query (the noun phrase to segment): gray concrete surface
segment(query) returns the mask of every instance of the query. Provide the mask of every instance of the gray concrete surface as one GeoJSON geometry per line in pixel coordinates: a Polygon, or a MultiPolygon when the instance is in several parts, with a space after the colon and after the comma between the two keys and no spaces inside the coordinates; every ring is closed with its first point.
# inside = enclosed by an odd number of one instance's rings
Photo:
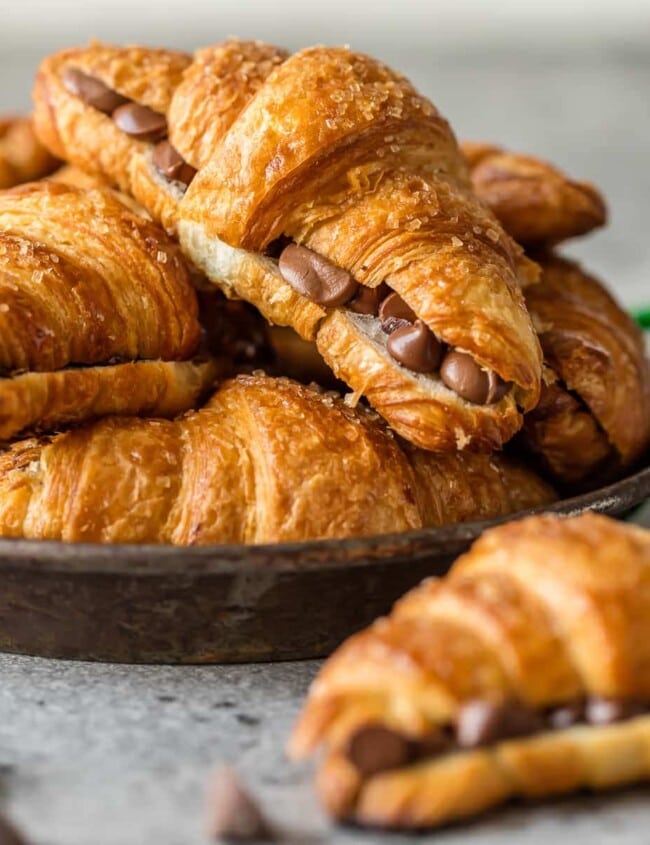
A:
{"type": "MultiPolygon", "coordinates": [[[[309,781],[309,767],[288,766],[281,751],[317,663],[237,667],[177,668],[133,667],[66,663],[0,655],[0,776],[5,809],[39,845],[201,845],[203,792],[209,771],[219,762],[230,761],[238,767],[271,814],[288,832],[290,841],[306,843],[364,843],[380,841],[378,835],[332,829],[318,812],[309,781]]],[[[577,58],[560,54],[486,53],[408,55],[395,49],[389,59],[413,75],[452,120],[461,136],[493,139],[549,156],[580,176],[603,185],[613,210],[610,229],[568,249],[611,282],[625,302],[631,305],[650,301],[650,239],[647,233],[650,169],[648,160],[650,59],[646,53],[584,54],[577,58]]],[[[465,843],[536,845],[543,842],[636,845],[650,841],[650,807],[645,789],[604,797],[573,800],[497,813],[470,827],[441,832],[430,839],[438,845],[465,843]]],[[[0,109],[25,107],[36,57],[24,43],[15,52],[5,43],[0,54],[0,109]]],[[[391,834],[381,841],[400,842],[400,838],[391,834]]]]}

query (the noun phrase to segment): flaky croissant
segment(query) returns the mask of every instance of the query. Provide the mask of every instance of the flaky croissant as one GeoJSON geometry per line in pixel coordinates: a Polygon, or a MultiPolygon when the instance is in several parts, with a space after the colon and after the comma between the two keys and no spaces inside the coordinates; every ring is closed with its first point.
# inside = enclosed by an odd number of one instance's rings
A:
{"type": "Polygon", "coordinates": [[[471,193],[465,163],[447,123],[404,79],[371,58],[342,49],[312,48],[292,55],[258,42],[230,41],[198,52],[194,58],[178,53],[96,45],[55,55],[41,65],[34,93],[37,130],[49,147],[83,168],[98,171],[130,193],[169,228],[178,227],[183,250],[226,294],[250,301],[273,323],[288,325],[315,342],[335,374],[368,399],[399,433],[418,445],[439,450],[499,448],[520,428],[523,411],[536,405],[540,390],[541,355],[518,285],[534,278],[537,270],[471,193]]]}
{"type": "Polygon", "coordinates": [[[464,142],[461,147],[469,166],[474,191],[493,211],[505,229],[516,241],[527,246],[551,245],[586,233],[605,224],[607,217],[605,201],[597,188],[588,183],[575,181],[546,161],[527,155],[509,152],[493,145],[464,142]]]}
{"type": "Polygon", "coordinates": [[[442,579],[429,579],[398,602],[391,615],[351,638],[328,660],[314,684],[292,738],[291,753],[301,757],[323,744],[327,754],[318,775],[318,791],[332,815],[366,825],[396,828],[431,827],[479,813],[514,796],[538,798],[584,788],[597,790],[650,778],[650,531],[591,514],[569,520],[550,516],[532,517],[487,531],[442,579]]]}
{"type": "Polygon", "coordinates": [[[85,191],[60,184],[41,181],[0,193],[0,438],[6,439],[25,429],[52,427],[68,422],[77,422],[100,413],[147,413],[176,414],[192,406],[217,375],[214,361],[187,362],[197,350],[200,332],[196,297],[184,262],[177,248],[157,226],[130,211],[110,191],[85,191]]]}
{"type": "Polygon", "coordinates": [[[16,443],[0,457],[0,535],[71,541],[192,544],[273,542],[377,534],[465,520],[489,518],[551,502],[554,492],[530,471],[502,457],[470,454],[440,455],[399,444],[371,412],[348,408],[341,400],[282,379],[244,375],[224,383],[205,407],[176,421],[111,418],[53,437],[16,443]]]}
{"type": "Polygon", "coordinates": [[[548,370],[539,405],[526,415],[521,440],[542,462],[555,479],[570,483],[593,484],[611,479],[638,460],[650,444],[650,365],[641,331],[598,280],[584,272],[578,264],[549,253],[536,256],[543,269],[541,281],[526,290],[526,301],[538,331],[548,370]]]}
{"type": "Polygon", "coordinates": [[[0,117],[0,189],[7,189],[23,183],[39,179],[51,173],[59,163],[37,139],[34,130],[31,119],[27,117],[0,117]]]}

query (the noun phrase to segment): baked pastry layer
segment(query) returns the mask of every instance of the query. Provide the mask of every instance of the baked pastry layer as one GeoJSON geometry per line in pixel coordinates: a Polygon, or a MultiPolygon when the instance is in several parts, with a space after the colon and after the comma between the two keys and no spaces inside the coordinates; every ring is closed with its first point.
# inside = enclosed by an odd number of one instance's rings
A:
{"type": "Polygon", "coordinates": [[[325,806],[336,817],[374,826],[414,828],[434,826],[481,812],[513,796],[542,797],[582,788],[600,789],[650,778],[650,653],[645,628],[650,617],[650,531],[591,514],[569,519],[546,516],[531,517],[487,531],[442,579],[429,579],[398,602],[390,615],[349,639],[326,663],[313,686],[291,741],[291,753],[301,757],[324,745],[326,755],[318,776],[318,789],[325,806]]]}
{"type": "Polygon", "coordinates": [[[560,170],[544,160],[527,155],[509,152],[497,146],[479,143],[465,142],[461,146],[468,163],[474,190],[483,202],[491,208],[509,234],[522,244],[529,246],[553,245],[572,237],[583,235],[606,223],[607,213],[605,201],[597,188],[589,183],[574,181],[560,170]]]}
{"type": "Polygon", "coordinates": [[[0,117],[0,189],[11,188],[22,183],[42,178],[52,172],[58,165],[57,159],[40,143],[35,134],[31,117],[0,117]]]}
{"type": "Polygon", "coordinates": [[[372,412],[350,409],[341,400],[290,381],[259,376],[243,376],[223,384],[204,408],[172,422],[162,420],[109,418],[49,439],[20,441],[0,456],[0,535],[96,542],[152,542],[186,544],[274,542],[378,534],[472,519],[485,519],[552,502],[554,492],[531,471],[497,455],[439,455],[400,444],[372,412]]]}
{"type": "Polygon", "coordinates": [[[537,256],[542,269],[542,281],[526,290],[527,304],[539,334],[548,371],[539,406],[526,416],[521,438],[527,447],[540,458],[547,472],[561,482],[593,486],[616,477],[640,458],[650,443],[650,366],[642,332],[601,283],[575,263],[548,252],[537,256]]]}
{"type": "MultiPolygon", "coordinates": [[[[541,369],[539,348],[518,287],[536,277],[536,268],[471,194],[465,164],[447,122],[407,81],[373,59],[341,49],[313,48],[291,55],[269,45],[231,40],[197,52],[193,58],[169,52],[101,45],[59,53],[42,63],[35,89],[37,126],[45,142],[65,149],[68,159],[103,174],[133,195],[169,229],[178,228],[183,250],[223,291],[251,302],[272,322],[289,326],[311,340],[331,316],[343,360],[337,360],[327,331],[318,344],[333,370],[359,394],[364,393],[397,431],[420,446],[442,451],[499,449],[522,425],[522,411],[534,406],[539,396],[541,369]],[[374,339],[350,326],[344,301],[327,302],[291,281],[271,253],[279,239],[289,240],[330,276],[347,277],[350,294],[371,292],[383,284],[398,293],[413,317],[404,337],[389,338],[379,366],[374,339]],[[445,366],[446,353],[462,354],[463,371],[445,366]],[[99,145],[113,150],[101,158],[99,145]]],[[[295,267],[298,279],[314,270],[295,267]]]]}

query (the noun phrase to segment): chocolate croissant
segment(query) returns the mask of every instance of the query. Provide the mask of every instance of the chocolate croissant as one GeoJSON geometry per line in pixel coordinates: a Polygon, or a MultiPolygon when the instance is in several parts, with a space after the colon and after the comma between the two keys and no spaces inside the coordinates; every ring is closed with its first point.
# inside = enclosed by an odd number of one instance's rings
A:
{"type": "Polygon", "coordinates": [[[200,334],[196,297],[184,262],[177,248],[157,226],[130,211],[110,191],[85,191],[60,184],[41,181],[0,193],[0,438],[7,439],[26,429],[51,429],[65,423],[77,422],[99,414],[113,413],[174,415],[193,406],[218,372],[214,360],[188,360],[196,353],[200,334]]]}
{"type": "Polygon", "coordinates": [[[41,65],[34,92],[36,121],[41,139],[71,162],[103,174],[131,194],[168,228],[178,228],[183,250],[228,295],[250,301],[273,323],[290,326],[317,345],[336,375],[369,400],[399,433],[419,446],[443,451],[500,448],[521,426],[522,414],[539,400],[542,357],[519,288],[536,277],[536,269],[471,192],[466,165],[447,122],[407,81],[373,59],[343,49],[311,48],[288,57],[284,51],[255,42],[232,41],[189,55],[97,45],[52,56],[41,65]]]}
{"type": "Polygon", "coordinates": [[[261,543],[378,534],[458,521],[490,518],[552,502],[554,492],[532,472],[502,457],[466,454],[438,455],[398,442],[373,413],[347,407],[341,400],[290,381],[260,376],[242,376],[224,383],[205,407],[176,421],[109,418],[57,436],[18,442],[0,456],[0,535],[69,541],[195,544],[222,543],[261,543]]]}
{"type": "Polygon", "coordinates": [[[541,282],[527,289],[526,302],[539,333],[547,369],[539,405],[526,415],[521,440],[541,461],[545,469],[558,481],[589,486],[613,479],[640,458],[650,444],[650,362],[647,357],[642,333],[631,318],[597,280],[582,270],[578,264],[549,253],[536,257],[543,269],[541,282]]]}
{"type": "Polygon", "coordinates": [[[27,117],[0,117],[0,189],[7,189],[23,183],[39,179],[50,173],[60,164],[39,141],[35,134],[31,119],[27,117]]]}
{"type": "Polygon", "coordinates": [[[394,828],[427,828],[478,814],[513,797],[540,798],[584,788],[599,790],[650,778],[650,661],[648,655],[650,608],[650,532],[588,513],[572,519],[544,516],[532,517],[487,531],[442,579],[429,579],[398,602],[391,614],[348,640],[326,663],[313,685],[291,741],[290,751],[299,758],[325,745],[325,758],[318,775],[319,796],[332,816],[365,825],[394,828]]]}
{"type": "Polygon", "coordinates": [[[493,211],[507,232],[519,243],[528,246],[552,245],[573,237],[585,234],[606,223],[607,213],[605,201],[596,187],[588,183],[575,181],[546,161],[527,155],[509,152],[493,145],[465,142],[461,146],[469,167],[474,191],[493,211]]]}

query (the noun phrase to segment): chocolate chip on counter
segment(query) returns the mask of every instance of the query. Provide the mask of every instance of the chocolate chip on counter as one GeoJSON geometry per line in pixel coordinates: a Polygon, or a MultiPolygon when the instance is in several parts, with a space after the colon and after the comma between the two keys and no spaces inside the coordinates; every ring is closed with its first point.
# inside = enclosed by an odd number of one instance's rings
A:
{"type": "Polygon", "coordinates": [[[540,714],[518,702],[512,701],[499,702],[477,699],[468,702],[461,708],[456,721],[456,742],[462,748],[473,748],[487,745],[510,738],[529,735],[543,728],[543,720],[540,714]]]}
{"type": "Polygon", "coordinates": [[[274,837],[271,828],[257,804],[248,792],[235,772],[230,767],[223,767],[214,772],[208,789],[207,824],[207,833],[211,838],[229,841],[272,841],[274,837]]]}
{"type": "Polygon", "coordinates": [[[27,845],[27,840],[11,825],[7,819],[0,815],[0,845],[27,845]]]}
{"type": "Polygon", "coordinates": [[[415,323],[397,329],[390,334],[387,343],[388,353],[398,362],[414,372],[429,373],[435,371],[439,364],[442,354],[442,349],[441,345],[435,336],[421,320],[416,320],[415,323]]]}
{"type": "Polygon", "coordinates": [[[380,305],[385,298],[390,295],[390,288],[383,282],[378,286],[372,289],[361,284],[357,294],[348,304],[348,308],[355,313],[377,316],[379,312],[380,305]]]}
{"type": "Polygon", "coordinates": [[[585,717],[585,706],[583,702],[572,702],[554,708],[547,713],[547,723],[549,727],[560,730],[568,728],[583,721],[585,717]]]}
{"type": "Polygon", "coordinates": [[[393,292],[387,298],[383,300],[379,309],[379,318],[382,324],[382,328],[385,333],[390,334],[400,328],[403,328],[412,324],[417,320],[417,315],[398,294],[393,292]]]}
{"type": "Polygon", "coordinates": [[[152,160],[155,167],[168,179],[172,181],[177,181],[186,186],[189,185],[196,174],[197,170],[187,163],[169,141],[161,141],[155,146],[152,156],[152,160]]]}
{"type": "Polygon", "coordinates": [[[67,91],[78,97],[87,104],[104,113],[110,115],[119,107],[129,102],[128,98],[124,97],[106,85],[100,80],[76,68],[66,67],[62,75],[62,82],[67,91]]]}
{"type": "Polygon", "coordinates": [[[407,765],[413,758],[414,754],[412,742],[395,731],[381,725],[366,725],[354,733],[349,739],[346,751],[349,759],[362,775],[369,777],[380,772],[398,768],[407,765]]]}
{"type": "Polygon", "coordinates": [[[329,261],[317,253],[305,247],[292,243],[285,247],[280,256],[278,267],[281,275],[296,291],[314,302],[324,306],[339,306],[349,301],[357,293],[359,286],[350,273],[329,261]]]}
{"type": "Polygon", "coordinates": [[[644,703],[629,699],[601,697],[591,697],[586,704],[586,721],[592,725],[609,725],[648,712],[648,708],[644,703]]]}
{"type": "Polygon", "coordinates": [[[509,385],[505,382],[494,372],[483,370],[470,355],[452,349],[445,357],[440,368],[440,376],[445,385],[462,397],[475,404],[484,405],[496,403],[507,392],[509,385]]]}
{"type": "Polygon", "coordinates": [[[136,103],[129,103],[118,108],[113,114],[113,120],[118,127],[127,134],[142,141],[160,141],[167,135],[167,124],[165,116],[143,105],[136,103]]]}

